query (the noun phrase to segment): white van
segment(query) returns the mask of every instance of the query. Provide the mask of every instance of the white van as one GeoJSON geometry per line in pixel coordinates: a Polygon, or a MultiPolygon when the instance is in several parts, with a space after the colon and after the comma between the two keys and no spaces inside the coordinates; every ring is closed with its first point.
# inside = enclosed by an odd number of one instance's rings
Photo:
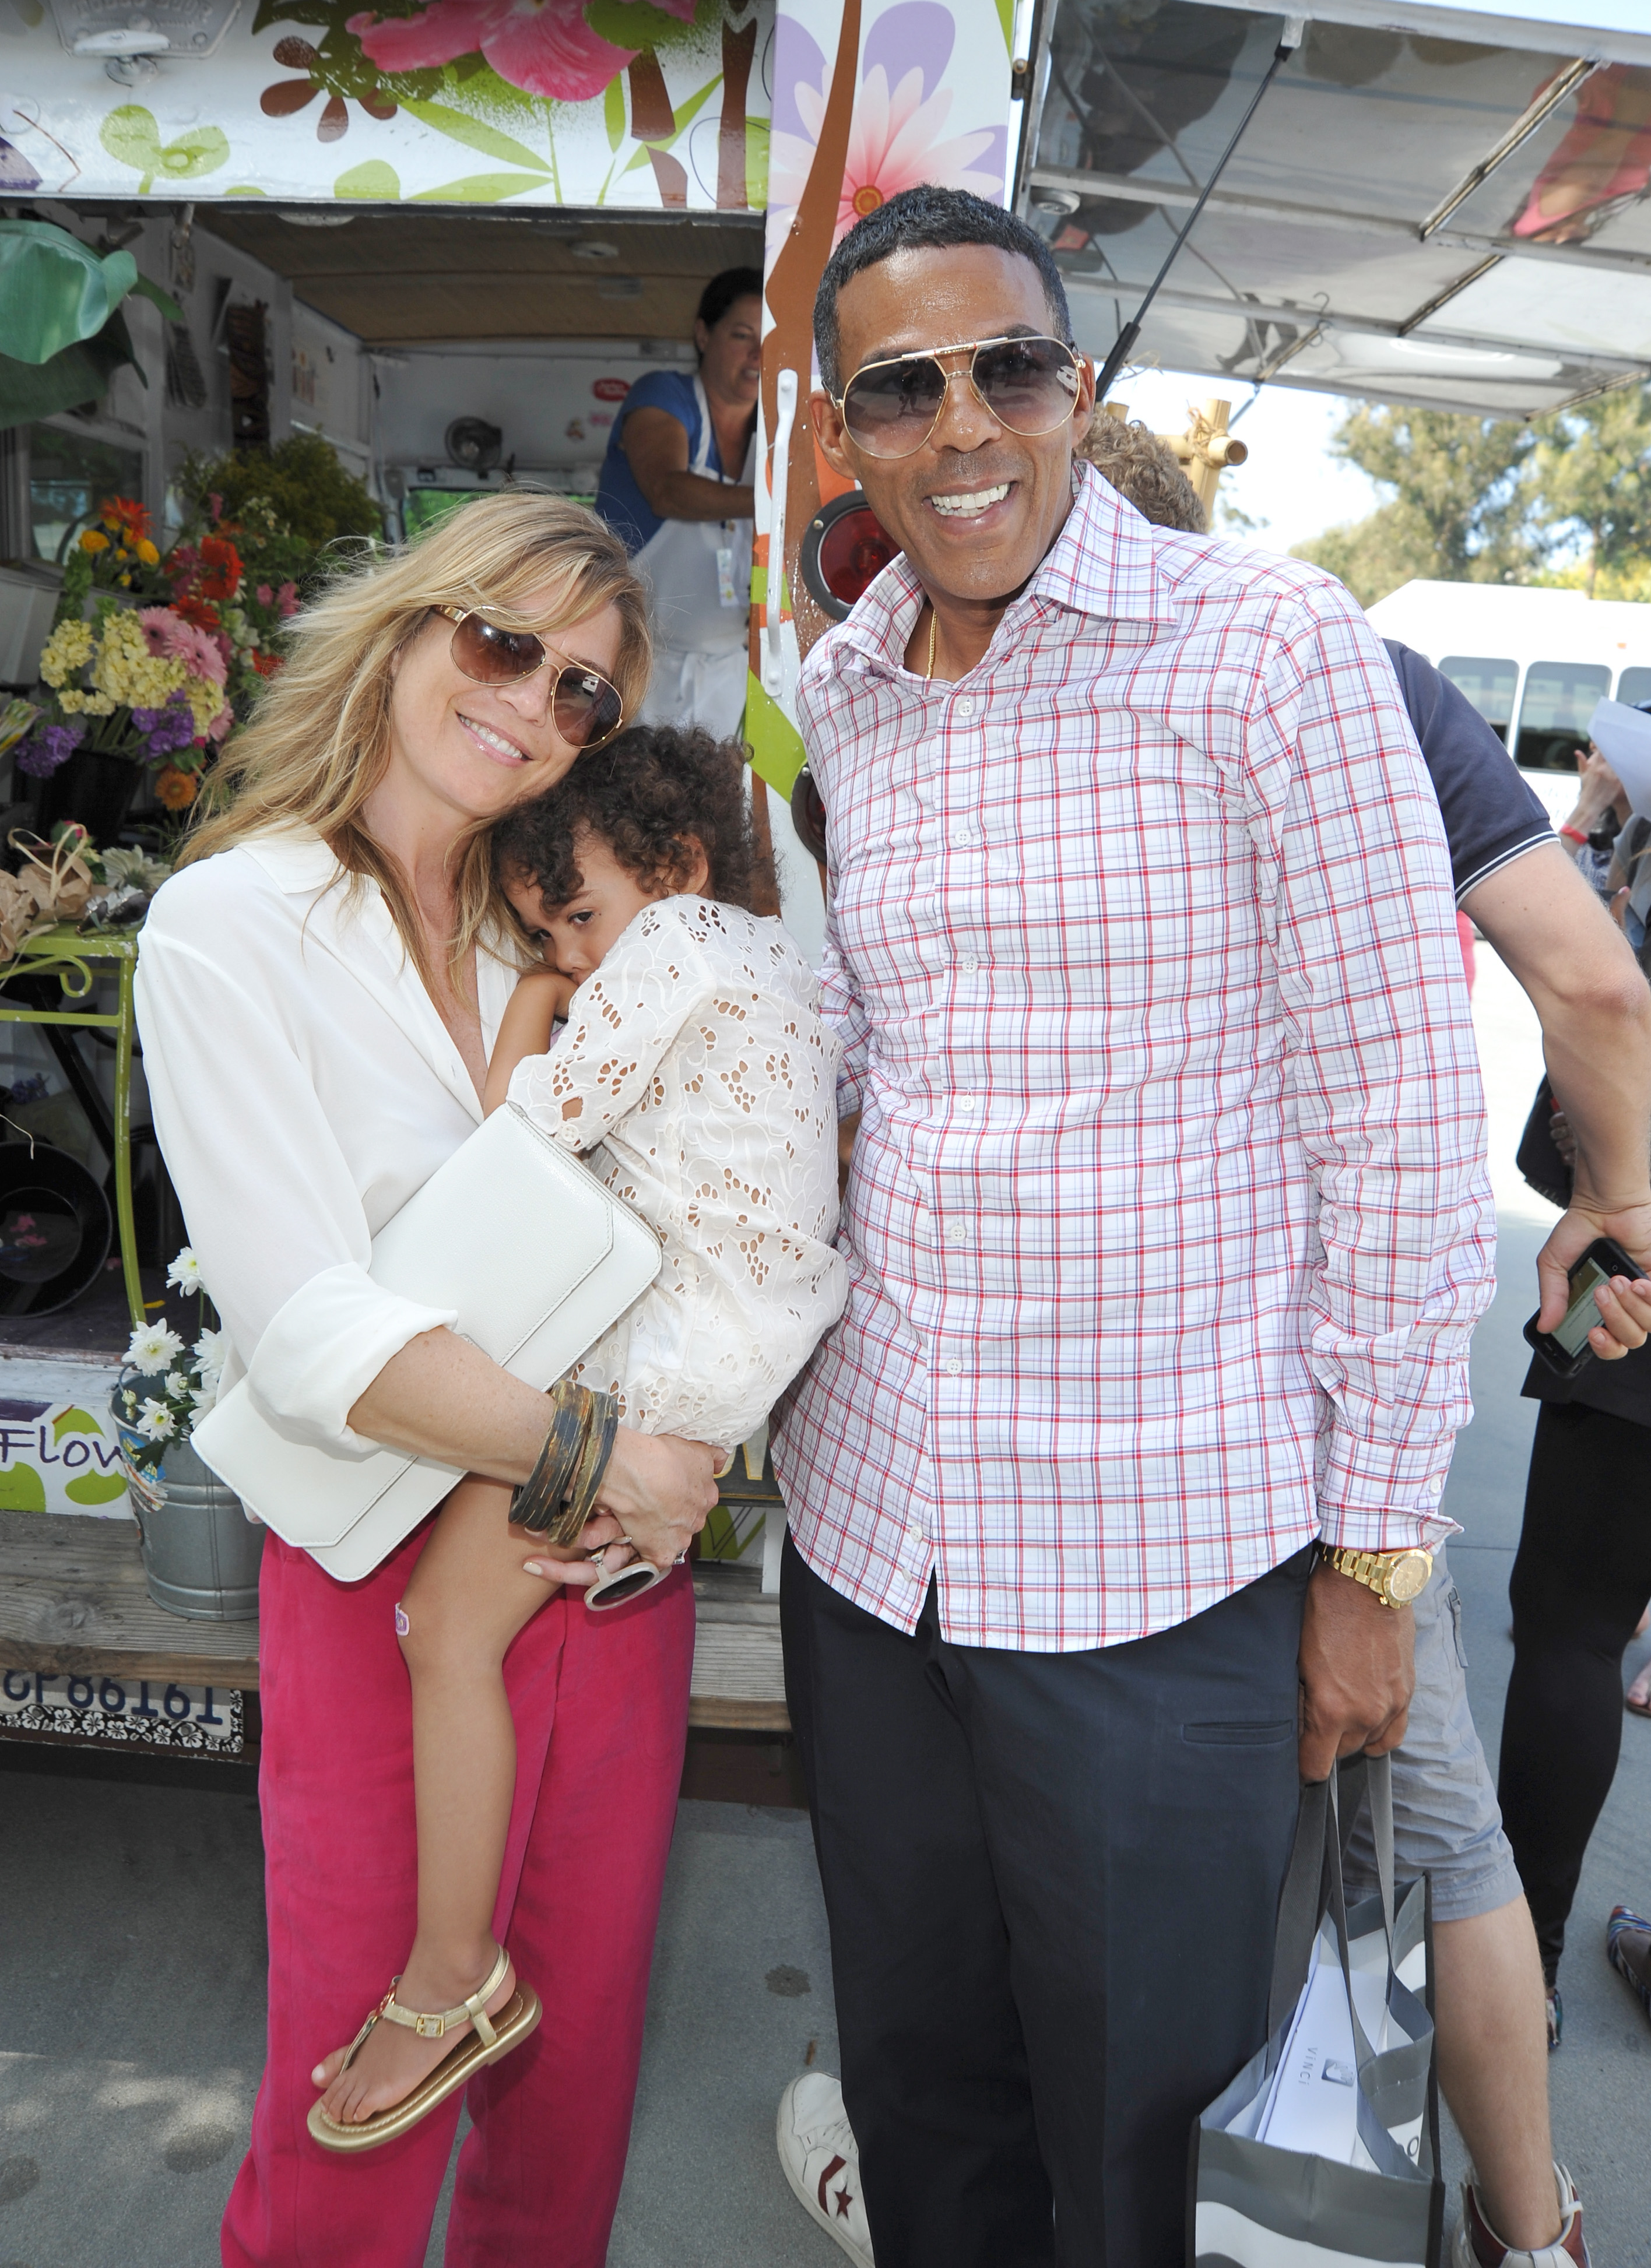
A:
{"type": "Polygon", "coordinates": [[[1419,651],[1456,684],[1501,737],[1522,770],[1574,773],[1577,747],[1586,745],[1588,723],[1597,701],[1607,696],[1629,704],[1651,700],[1651,604],[1589,600],[1580,592],[1415,579],[1367,610],[1379,633],[1419,651]]]}

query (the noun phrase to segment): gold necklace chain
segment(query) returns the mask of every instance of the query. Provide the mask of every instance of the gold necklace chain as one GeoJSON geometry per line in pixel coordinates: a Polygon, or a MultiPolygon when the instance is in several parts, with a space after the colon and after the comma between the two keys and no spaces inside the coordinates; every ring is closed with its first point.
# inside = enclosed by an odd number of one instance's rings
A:
{"type": "Polygon", "coordinates": [[[938,615],[931,607],[931,629],[929,637],[925,673],[925,684],[932,681],[936,654],[936,637],[938,627],[938,615]]]}

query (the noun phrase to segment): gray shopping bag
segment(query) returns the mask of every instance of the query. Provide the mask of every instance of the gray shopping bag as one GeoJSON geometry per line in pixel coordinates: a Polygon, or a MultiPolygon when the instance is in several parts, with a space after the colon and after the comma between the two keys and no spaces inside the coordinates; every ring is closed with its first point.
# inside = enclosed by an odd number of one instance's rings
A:
{"type": "Polygon", "coordinates": [[[1194,2124],[1190,2158],[1188,2260],[1193,2268],[1441,2268],[1443,2212],[1431,2002],[1431,1942],[1426,1880],[1395,1884],[1389,1760],[1355,1758],[1328,1781],[1304,1788],[1292,1859],[1279,1906],[1266,2043],[1194,2124]],[[1343,1888],[1344,1818],[1349,1830],[1367,1794],[1371,1805],[1380,1892],[1349,1909],[1343,1888]]]}

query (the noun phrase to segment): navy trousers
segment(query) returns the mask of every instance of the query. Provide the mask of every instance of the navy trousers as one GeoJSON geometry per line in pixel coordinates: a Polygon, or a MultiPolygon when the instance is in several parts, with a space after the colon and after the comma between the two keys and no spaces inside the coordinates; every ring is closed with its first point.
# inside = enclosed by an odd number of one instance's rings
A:
{"type": "Polygon", "coordinates": [[[933,1587],[914,1634],[901,1633],[837,1594],[811,1572],[788,1538],[781,1580],[787,1693],[806,1776],[829,1926],[846,2109],[859,2146],[861,2184],[880,2268],[1183,2268],[1190,2125],[1264,2040],[1275,1917],[1298,1806],[1297,1657],[1310,1550],[1191,1621],[1132,1644],[1063,1655],[958,1646],[941,1639],[933,1587]]]}

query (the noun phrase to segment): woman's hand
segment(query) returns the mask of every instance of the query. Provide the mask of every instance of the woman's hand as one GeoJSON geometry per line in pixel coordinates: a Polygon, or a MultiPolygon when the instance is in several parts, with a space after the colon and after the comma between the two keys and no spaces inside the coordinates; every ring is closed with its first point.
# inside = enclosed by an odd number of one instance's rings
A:
{"type": "Polygon", "coordinates": [[[612,1516],[598,1512],[587,1521],[577,1543],[571,1545],[556,1545],[528,1529],[512,1527],[512,1533],[533,1554],[522,1562],[522,1571],[555,1587],[569,1586],[585,1587],[595,1582],[604,1572],[612,1572],[624,1561],[618,1558],[608,1568],[596,1565],[591,1554],[619,1545],[623,1553],[622,1530],[612,1516]]]}
{"type": "Polygon", "coordinates": [[[707,1446],[673,1436],[645,1436],[621,1426],[597,1497],[597,1510],[618,1522],[614,1533],[629,1538],[650,1563],[665,1569],[683,1555],[719,1499],[714,1474],[717,1458],[707,1446]]]}
{"type": "Polygon", "coordinates": [[[1581,780],[1578,800],[1566,823],[1583,835],[1597,833],[1608,812],[1614,807],[1620,821],[1627,817],[1627,799],[1621,781],[1591,741],[1588,753],[1574,751],[1581,780]]]}

